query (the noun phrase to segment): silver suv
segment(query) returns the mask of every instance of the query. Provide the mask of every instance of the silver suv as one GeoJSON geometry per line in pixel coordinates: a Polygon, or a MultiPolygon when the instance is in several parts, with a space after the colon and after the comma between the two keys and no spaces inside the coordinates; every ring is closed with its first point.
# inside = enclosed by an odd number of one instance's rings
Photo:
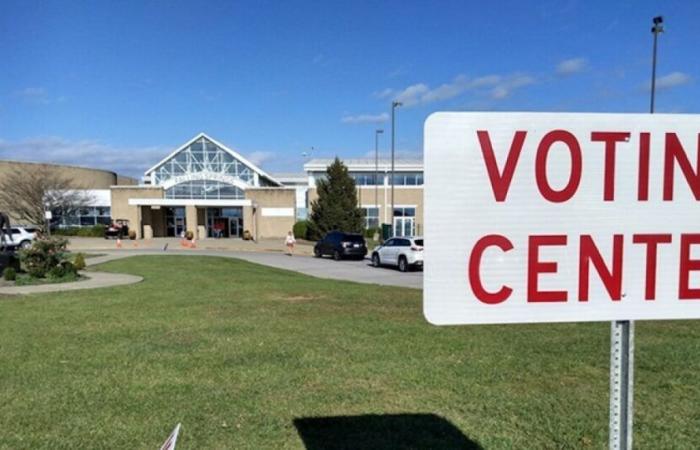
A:
{"type": "Polygon", "coordinates": [[[423,237],[395,237],[386,241],[372,252],[372,263],[374,267],[379,267],[382,265],[388,265],[397,266],[400,271],[405,272],[413,267],[418,268],[423,268],[423,237]]]}
{"type": "Polygon", "coordinates": [[[20,248],[27,248],[31,246],[36,236],[37,229],[33,227],[15,226],[11,227],[12,237],[12,245],[16,246],[20,248]]]}

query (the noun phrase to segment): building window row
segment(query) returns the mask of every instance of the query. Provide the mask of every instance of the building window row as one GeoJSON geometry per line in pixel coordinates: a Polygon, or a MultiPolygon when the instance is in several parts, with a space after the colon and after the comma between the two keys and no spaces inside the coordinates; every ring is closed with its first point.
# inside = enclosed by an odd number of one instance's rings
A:
{"type": "MultiPolygon", "coordinates": [[[[385,186],[385,180],[388,184],[390,180],[390,174],[386,174],[382,172],[377,173],[373,172],[349,172],[349,175],[354,179],[357,186],[385,186]]],[[[423,172],[396,172],[394,175],[394,186],[420,186],[424,184],[423,172]]],[[[326,179],[326,175],[325,172],[316,172],[312,174],[317,184],[319,180],[326,179]]]]}
{"type": "Polygon", "coordinates": [[[244,192],[239,188],[233,185],[217,181],[209,180],[197,180],[180,183],[170,188],[165,190],[165,198],[170,199],[245,199],[244,192]]]}
{"type": "Polygon", "coordinates": [[[384,173],[366,172],[350,172],[350,176],[354,179],[357,186],[365,186],[384,185],[384,173]]]}
{"type": "Polygon", "coordinates": [[[59,210],[52,211],[52,225],[60,228],[75,227],[81,227],[94,226],[100,224],[105,225],[109,225],[111,221],[111,207],[85,207],[68,213],[64,213],[59,210]]]}

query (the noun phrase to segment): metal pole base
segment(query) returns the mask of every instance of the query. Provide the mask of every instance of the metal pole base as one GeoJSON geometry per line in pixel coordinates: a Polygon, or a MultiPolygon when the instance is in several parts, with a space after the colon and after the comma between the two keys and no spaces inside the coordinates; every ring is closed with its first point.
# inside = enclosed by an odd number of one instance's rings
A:
{"type": "Polygon", "coordinates": [[[634,322],[628,321],[613,321],[611,325],[611,349],[610,372],[610,425],[609,448],[617,450],[628,450],[632,448],[633,413],[633,380],[634,358],[634,322]]]}

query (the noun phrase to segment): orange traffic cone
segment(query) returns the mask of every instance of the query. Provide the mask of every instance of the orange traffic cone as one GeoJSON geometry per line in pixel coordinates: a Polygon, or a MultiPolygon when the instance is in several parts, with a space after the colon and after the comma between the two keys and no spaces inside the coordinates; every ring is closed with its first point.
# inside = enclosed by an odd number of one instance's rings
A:
{"type": "Polygon", "coordinates": [[[122,248],[122,244],[121,239],[118,238],[116,244],[117,248],[122,248]]]}

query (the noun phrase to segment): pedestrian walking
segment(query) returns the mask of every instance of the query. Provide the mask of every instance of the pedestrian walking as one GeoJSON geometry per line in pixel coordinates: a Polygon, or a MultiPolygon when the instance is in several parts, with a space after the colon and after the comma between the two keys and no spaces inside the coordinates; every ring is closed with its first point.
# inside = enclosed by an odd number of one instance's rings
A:
{"type": "Polygon", "coordinates": [[[286,235],[285,243],[287,247],[289,257],[293,255],[294,247],[296,241],[293,235],[292,231],[289,231],[287,237],[286,235]]]}

